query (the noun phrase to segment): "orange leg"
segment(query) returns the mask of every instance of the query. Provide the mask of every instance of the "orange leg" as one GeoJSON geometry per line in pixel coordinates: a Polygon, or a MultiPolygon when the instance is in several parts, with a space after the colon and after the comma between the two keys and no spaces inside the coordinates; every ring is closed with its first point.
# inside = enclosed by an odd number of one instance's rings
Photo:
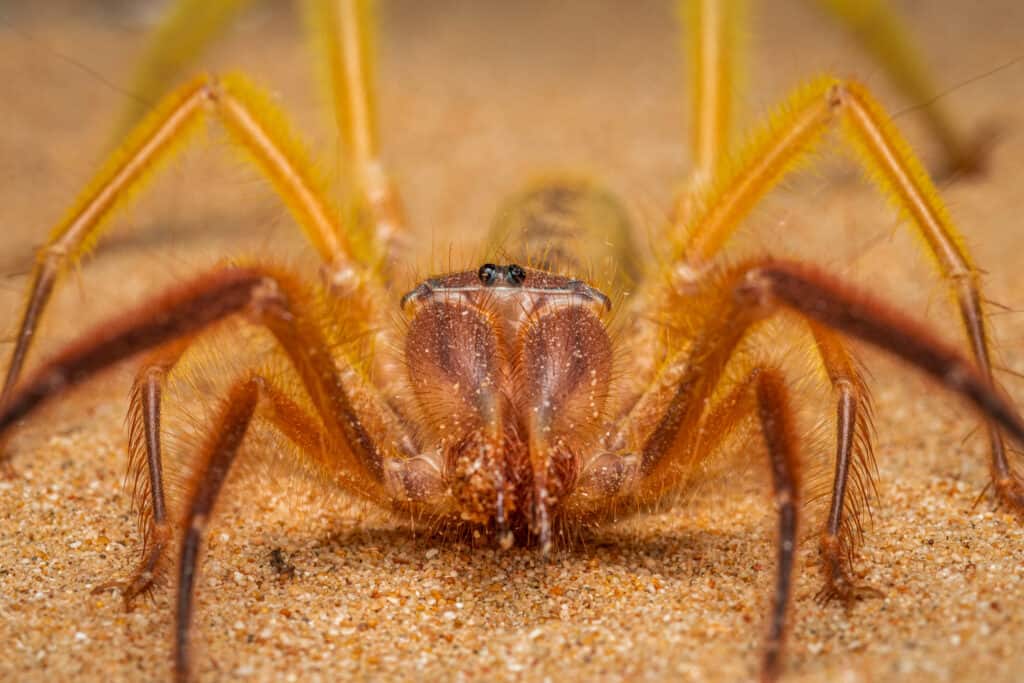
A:
{"type": "Polygon", "coordinates": [[[638,401],[618,438],[624,443],[640,444],[648,472],[656,474],[666,453],[677,450],[680,424],[689,424],[717,386],[736,347],[753,324],[786,309],[836,332],[865,342],[882,349],[929,375],[941,385],[972,403],[981,415],[1008,432],[1016,441],[1024,441],[1024,423],[1012,405],[978,368],[924,327],[887,305],[840,282],[813,266],[793,262],[765,259],[727,270],[712,291],[718,292],[707,304],[709,317],[691,348],[667,363],[651,390],[638,401]],[[633,423],[644,426],[639,434],[633,423]]]}
{"type": "Polygon", "coordinates": [[[129,425],[129,460],[125,480],[125,488],[132,491],[133,508],[137,514],[140,534],[143,540],[142,557],[131,578],[126,581],[112,581],[97,586],[92,593],[99,593],[114,588],[120,589],[126,609],[130,609],[136,597],[149,591],[161,579],[164,569],[162,561],[171,533],[166,501],[161,436],[161,403],[165,378],[192,339],[186,337],[169,343],[158,349],[144,362],[133,383],[127,421],[129,425]]]}
{"type": "Polygon", "coordinates": [[[723,2],[716,0],[681,0],[678,10],[686,49],[688,100],[691,107],[690,136],[690,147],[694,170],[693,185],[700,186],[713,178],[723,160],[731,151],[733,144],[735,117],[735,95],[740,89],[739,81],[744,77],[745,47],[743,37],[747,31],[745,2],[738,0],[723,2]]]}
{"type": "MultiPolygon", "coordinates": [[[[712,398],[727,377],[726,369],[750,328],[770,316],[786,310],[830,330],[868,342],[928,374],[942,386],[972,403],[981,414],[1007,431],[1019,443],[1024,443],[1024,421],[1013,407],[972,363],[918,324],[879,301],[858,292],[809,265],[767,259],[732,267],[697,286],[705,289],[675,303],[689,307],[688,316],[704,315],[690,347],[666,363],[650,388],[634,405],[622,422],[601,445],[601,452],[586,464],[579,488],[569,503],[585,516],[587,501],[595,492],[618,497],[617,508],[643,507],[663,498],[666,490],[678,490],[688,485],[701,462],[711,454],[707,447],[723,437],[722,432],[705,439],[703,429],[731,431],[748,412],[731,406],[729,397],[721,404],[724,408],[704,417],[712,398]]],[[[771,435],[769,420],[788,415],[781,380],[772,378],[770,387],[757,382],[758,410],[769,447],[777,496],[795,483],[798,466],[791,457],[793,440],[788,426],[771,435]],[[790,463],[780,470],[779,461],[790,463]]],[[[780,507],[780,548],[777,591],[770,618],[771,627],[761,671],[764,680],[773,680],[778,676],[790,582],[792,542],[786,545],[790,527],[795,539],[795,516],[791,523],[780,507]]],[[[791,501],[782,496],[780,505],[791,501]]]]}
{"type": "Polygon", "coordinates": [[[798,444],[785,379],[780,372],[765,368],[757,377],[755,390],[758,414],[769,457],[774,500],[778,515],[777,559],[776,580],[761,671],[762,680],[773,681],[779,678],[782,668],[782,654],[786,630],[788,608],[792,588],[794,561],[797,548],[799,493],[801,489],[798,444]]]}
{"type": "Polygon", "coordinates": [[[178,338],[194,334],[227,317],[245,310],[266,276],[257,270],[240,268],[214,271],[156,297],[144,305],[96,328],[69,345],[30,375],[0,406],[0,435],[4,435],[15,423],[29,415],[45,401],[82,382],[102,370],[134,355],[178,338]]]}
{"type": "Polygon", "coordinates": [[[96,328],[39,368],[10,397],[0,409],[0,437],[43,402],[105,368],[138,353],[199,332],[230,315],[242,313],[272,333],[294,369],[318,413],[322,415],[330,439],[347,446],[322,454],[331,461],[322,463],[327,471],[336,472],[335,480],[351,492],[381,504],[393,497],[385,488],[385,462],[397,462],[413,455],[414,447],[390,408],[376,390],[354,369],[339,371],[347,365],[343,356],[337,356],[321,331],[319,314],[310,306],[318,298],[283,271],[253,267],[216,270],[171,290],[140,307],[96,328]],[[377,449],[376,443],[388,444],[377,449]]]}
{"type": "MultiPolygon", "coordinates": [[[[321,469],[327,452],[337,446],[323,440],[324,427],[264,376],[255,373],[239,379],[232,385],[197,454],[180,524],[183,534],[178,570],[174,654],[174,671],[177,680],[188,680],[192,672],[191,635],[198,561],[204,534],[219,494],[246,434],[254,419],[266,419],[298,448],[303,457],[308,457],[315,468],[321,469]]],[[[338,472],[321,471],[325,479],[333,478],[338,472]]]]}
{"type": "Polygon", "coordinates": [[[196,59],[210,46],[254,0],[220,0],[216,3],[205,0],[177,0],[168,4],[166,12],[149,38],[144,53],[138,60],[128,92],[133,94],[121,114],[113,142],[115,147],[122,141],[124,135],[139,123],[145,117],[153,103],[160,101],[173,86],[186,78],[196,59]]]}
{"type": "Polygon", "coordinates": [[[762,656],[761,680],[774,681],[781,675],[783,651],[787,629],[798,541],[799,511],[802,495],[802,471],[799,442],[794,422],[794,416],[784,375],[780,370],[770,366],[759,366],[752,371],[709,416],[705,429],[711,432],[710,439],[715,440],[731,432],[752,414],[756,415],[767,454],[772,486],[773,501],[777,516],[776,559],[776,579],[769,614],[767,635],[762,656]]]}
{"type": "Polygon", "coordinates": [[[825,585],[818,595],[820,601],[838,599],[847,604],[856,598],[878,595],[877,591],[865,586],[856,586],[851,578],[856,547],[863,538],[862,513],[870,511],[871,503],[877,492],[876,484],[877,472],[873,450],[874,434],[872,401],[859,361],[841,335],[822,325],[810,322],[809,326],[816,345],[822,368],[832,387],[836,402],[835,416],[836,426],[835,459],[833,483],[826,523],[819,545],[825,576],[825,585]]]}
{"type": "Polygon", "coordinates": [[[631,495],[650,501],[667,489],[684,485],[693,470],[689,459],[706,452],[694,439],[704,438],[699,427],[707,406],[727,375],[726,370],[739,346],[754,325],[785,310],[837,333],[864,341],[885,351],[932,377],[936,382],[973,404],[979,413],[1011,434],[1015,440],[1024,441],[1024,422],[1010,403],[973,364],[923,326],[875,298],[863,294],[810,265],[765,258],[736,266],[710,275],[692,291],[672,301],[694,328],[692,344],[665,362],[647,391],[634,401],[617,428],[603,439],[602,450],[622,467],[635,469],[607,480],[634,485],[631,495]]]}
{"type": "Polygon", "coordinates": [[[202,538],[215,502],[253,417],[262,393],[263,379],[253,375],[236,383],[230,390],[219,415],[197,457],[198,464],[186,504],[183,522],[184,535],[178,569],[174,656],[174,670],[176,681],[188,681],[191,673],[190,636],[198,559],[202,538]]]}
{"type": "MultiPolygon", "coordinates": [[[[120,590],[127,610],[131,608],[134,599],[157,585],[165,572],[165,551],[171,540],[172,527],[164,485],[164,470],[161,437],[162,398],[166,381],[183,353],[194,341],[194,337],[187,337],[165,344],[144,361],[133,384],[128,418],[129,428],[129,461],[125,483],[132,493],[133,507],[138,515],[140,534],[142,538],[142,558],[128,581],[112,581],[99,586],[92,592],[97,593],[116,588],[120,590]]],[[[264,380],[262,385],[268,408],[259,415],[271,424],[303,453],[326,452],[329,448],[325,427],[268,380],[264,380]]],[[[322,464],[324,459],[322,455],[312,460],[322,464]]]]}
{"type": "MultiPolygon", "coordinates": [[[[782,656],[787,626],[798,537],[798,512],[802,494],[799,445],[785,379],[781,371],[768,365],[755,368],[701,419],[701,425],[693,430],[682,428],[690,435],[693,458],[673,457],[669,466],[688,473],[707,456],[715,452],[722,441],[753,415],[758,417],[770,467],[774,501],[778,517],[776,581],[769,613],[769,626],[761,666],[761,679],[767,681],[777,680],[782,668],[782,656]]],[[[608,506],[608,495],[615,495],[618,488],[628,488],[629,484],[645,484],[639,472],[625,473],[621,468],[625,462],[639,463],[638,459],[607,452],[599,456],[584,475],[581,485],[584,497],[597,493],[602,494],[602,505],[608,506]]],[[[626,498],[613,507],[628,510],[637,503],[635,499],[626,498]]],[[[666,486],[663,478],[656,486],[666,486]]]]}

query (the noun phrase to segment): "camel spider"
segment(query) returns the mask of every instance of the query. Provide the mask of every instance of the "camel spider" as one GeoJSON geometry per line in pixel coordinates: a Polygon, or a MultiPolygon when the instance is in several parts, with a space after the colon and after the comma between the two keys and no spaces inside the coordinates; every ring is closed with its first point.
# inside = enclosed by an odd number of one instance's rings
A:
{"type": "Polygon", "coordinates": [[[406,293],[389,288],[406,228],[395,191],[378,159],[366,35],[370,21],[361,3],[322,5],[322,36],[338,70],[333,80],[357,198],[352,221],[346,222],[273,103],[241,76],[200,77],[174,91],[135,129],[41,249],[0,403],[0,435],[51,398],[114,363],[147,351],[130,404],[136,435],[129,476],[139,479],[145,556],[122,589],[128,602],[148,589],[168,564],[175,531],[180,531],[174,668],[178,677],[188,678],[191,612],[197,559],[209,515],[250,423],[256,418],[278,429],[324,477],[354,496],[450,530],[476,529],[500,545],[533,544],[544,552],[577,529],[657,506],[691,484],[718,444],[749,420],[757,421],[771,473],[780,534],[776,583],[761,671],[765,680],[779,677],[796,543],[802,467],[787,378],[771,360],[752,364],[739,350],[762,321],[782,313],[793,326],[806,324],[832,387],[839,427],[831,505],[820,542],[825,580],[821,598],[850,601],[862,590],[850,576],[860,510],[872,481],[868,392],[847,336],[878,346],[962,395],[988,417],[994,490],[1004,503],[1022,508],[1021,483],[1008,462],[1000,429],[1024,441],[1024,423],[993,384],[977,275],[928,176],[867,89],[855,81],[823,77],[794,92],[783,111],[728,162],[728,114],[715,107],[729,83],[727,67],[717,68],[735,20],[708,21],[707,35],[689,29],[711,76],[693,93],[701,118],[694,149],[697,168],[666,231],[662,264],[636,264],[618,202],[590,182],[558,178],[513,198],[493,231],[507,258],[427,279],[406,293]],[[205,116],[220,122],[272,182],[321,258],[324,267],[316,280],[267,263],[227,266],[205,273],[86,333],[22,380],[19,375],[57,276],[96,239],[123,200],[182,144],[205,116]],[[890,306],[809,265],[767,257],[732,263],[722,257],[728,239],[756,202],[808,153],[834,122],[839,124],[860,159],[923,237],[958,299],[974,362],[890,306]],[[234,315],[274,336],[297,381],[285,384],[259,366],[236,379],[197,454],[181,510],[171,510],[162,489],[160,424],[162,385],[189,343],[234,315]],[[624,303],[579,278],[594,234],[609,238],[632,296],[624,303]],[[620,332],[609,334],[612,303],[623,308],[620,332]],[[396,306],[407,314],[404,327],[392,324],[396,306]],[[651,349],[633,358],[615,349],[651,349]],[[367,346],[366,330],[385,338],[367,346]]]}

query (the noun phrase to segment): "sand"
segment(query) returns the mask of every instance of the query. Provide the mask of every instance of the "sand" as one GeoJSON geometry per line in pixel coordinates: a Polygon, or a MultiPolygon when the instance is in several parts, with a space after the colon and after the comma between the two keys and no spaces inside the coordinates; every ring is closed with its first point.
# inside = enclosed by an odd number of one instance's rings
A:
{"type": "MultiPolygon", "coordinates": [[[[698,495],[691,505],[603,531],[545,561],[531,550],[472,548],[409,533],[401,523],[353,513],[322,499],[233,483],[211,530],[195,622],[199,679],[304,680],[739,680],[755,674],[772,574],[772,526],[761,478],[698,495]]],[[[663,3],[556,3],[516,5],[386,2],[381,33],[381,109],[387,159],[402,186],[417,238],[408,274],[469,260],[498,200],[537,170],[587,168],[628,199],[643,236],[654,230],[688,164],[684,143],[687,123],[673,23],[663,3]]],[[[986,499],[973,505],[988,480],[984,448],[973,416],[912,373],[869,353],[877,399],[880,498],[857,568],[862,579],[885,594],[849,609],[813,603],[822,579],[811,543],[800,556],[787,668],[789,681],[1020,680],[1024,672],[1024,524],[986,499]]],[[[9,445],[17,477],[0,482],[0,676],[4,680],[158,680],[168,674],[172,593],[165,588],[127,614],[115,594],[91,595],[91,588],[129,573],[139,549],[135,523],[122,487],[129,369],[107,374],[26,422],[9,445]]],[[[90,174],[122,107],[144,36],[138,27],[90,5],[0,6],[0,219],[1,329],[11,331],[32,252],[90,174]]],[[[1001,133],[983,179],[944,183],[943,193],[986,275],[987,297],[1006,306],[991,317],[1001,366],[1024,372],[1024,292],[1019,179],[1024,171],[1024,64],[1020,63],[1024,8],[1010,0],[965,9],[952,2],[902,3],[947,93],[942,100],[969,131],[992,125],[1001,133]]],[[[208,146],[187,153],[121,221],[95,257],[65,283],[46,323],[36,360],[91,323],[228,253],[301,254],[304,248],[286,213],[214,133],[208,146]]],[[[848,162],[836,157],[791,181],[756,213],[751,232],[754,247],[792,253],[829,265],[928,318],[952,340],[959,336],[945,297],[911,239],[848,162]]],[[[939,160],[909,106],[839,32],[796,1],[755,3],[747,111],[762,111],[801,79],[825,68],[866,78],[930,164],[939,160]]],[[[330,161],[333,140],[300,42],[299,22],[284,3],[249,15],[205,60],[212,69],[238,65],[269,86],[330,161]]],[[[1024,403],[1024,386],[1006,374],[1009,391],[1024,403]]]]}

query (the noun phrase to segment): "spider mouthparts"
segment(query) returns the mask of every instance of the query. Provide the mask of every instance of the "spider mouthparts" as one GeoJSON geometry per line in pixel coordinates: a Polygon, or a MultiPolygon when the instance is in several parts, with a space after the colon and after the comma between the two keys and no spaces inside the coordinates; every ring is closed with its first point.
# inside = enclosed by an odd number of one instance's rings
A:
{"type": "Polygon", "coordinates": [[[539,485],[535,493],[534,523],[537,536],[539,549],[542,556],[547,557],[551,549],[551,528],[548,504],[548,493],[545,485],[539,485]]]}
{"type": "Polygon", "coordinates": [[[504,491],[499,472],[499,480],[496,487],[496,514],[495,518],[496,536],[499,545],[502,550],[509,550],[514,544],[514,536],[509,527],[506,512],[504,491]]]}

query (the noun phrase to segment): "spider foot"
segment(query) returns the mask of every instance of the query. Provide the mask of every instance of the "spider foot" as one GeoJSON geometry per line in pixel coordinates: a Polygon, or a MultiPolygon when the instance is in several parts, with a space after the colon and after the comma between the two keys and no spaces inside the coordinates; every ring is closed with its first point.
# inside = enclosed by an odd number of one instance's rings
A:
{"type": "Polygon", "coordinates": [[[155,586],[156,576],[150,571],[143,571],[141,567],[128,580],[117,580],[106,582],[97,586],[91,591],[93,595],[110,591],[118,591],[123,599],[125,611],[129,612],[133,610],[136,597],[150,595],[155,586]]]}
{"type": "Polygon", "coordinates": [[[840,579],[828,581],[814,596],[815,603],[823,607],[833,601],[838,601],[848,608],[859,601],[884,597],[883,592],[867,584],[853,582],[845,577],[840,579]]]}
{"type": "Polygon", "coordinates": [[[1009,508],[1024,522],[1024,481],[1019,475],[1011,474],[1009,476],[998,479],[994,481],[998,503],[1009,508]]]}
{"type": "Polygon", "coordinates": [[[92,594],[115,590],[119,592],[123,598],[125,610],[130,612],[133,608],[137,597],[150,595],[161,577],[158,566],[165,544],[164,542],[157,542],[147,549],[142,560],[130,578],[126,580],[117,580],[104,583],[94,588],[92,594]]]}
{"type": "Polygon", "coordinates": [[[856,602],[863,600],[880,598],[884,596],[883,592],[867,584],[857,582],[851,578],[850,572],[841,560],[837,557],[825,556],[825,585],[815,594],[814,601],[820,606],[824,606],[834,601],[842,603],[844,607],[849,608],[856,602]]]}
{"type": "Polygon", "coordinates": [[[11,481],[19,478],[18,472],[13,466],[7,458],[0,456],[0,480],[11,481]]]}

